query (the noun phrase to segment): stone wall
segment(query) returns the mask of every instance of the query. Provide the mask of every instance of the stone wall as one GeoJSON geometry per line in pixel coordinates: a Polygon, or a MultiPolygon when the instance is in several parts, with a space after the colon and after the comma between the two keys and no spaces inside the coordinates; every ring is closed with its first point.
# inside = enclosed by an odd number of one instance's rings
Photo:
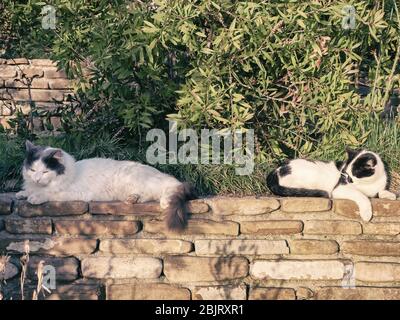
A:
{"type": "Polygon", "coordinates": [[[61,125],[59,114],[60,109],[71,103],[71,97],[73,97],[72,86],[72,82],[67,79],[65,72],[58,69],[55,63],[47,59],[34,59],[30,60],[23,58],[16,59],[0,59],[0,124],[9,129],[9,120],[14,118],[18,110],[25,115],[29,115],[31,110],[31,102],[34,102],[35,108],[33,121],[32,125],[35,132],[52,131],[59,129],[61,125]]]}
{"type": "Polygon", "coordinates": [[[35,287],[36,271],[41,260],[56,269],[57,288],[45,297],[52,299],[400,299],[400,201],[373,200],[374,216],[372,222],[365,223],[360,220],[354,203],[344,200],[332,202],[328,199],[300,198],[233,198],[217,197],[190,201],[191,216],[187,230],[182,233],[172,233],[167,230],[160,214],[158,204],[127,204],[118,202],[94,203],[77,202],[53,203],[35,206],[13,199],[13,195],[5,194],[0,197],[0,252],[9,255],[0,279],[7,280],[1,284],[3,299],[19,299],[21,295],[19,288],[22,253],[29,249],[29,261],[26,269],[25,296],[29,300],[35,287]]]}

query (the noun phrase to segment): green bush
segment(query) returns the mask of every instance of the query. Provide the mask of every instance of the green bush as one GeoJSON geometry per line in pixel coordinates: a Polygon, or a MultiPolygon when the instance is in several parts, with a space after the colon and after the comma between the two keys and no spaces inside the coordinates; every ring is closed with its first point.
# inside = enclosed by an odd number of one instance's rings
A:
{"type": "Polygon", "coordinates": [[[7,48],[6,56],[47,56],[58,61],[59,66],[66,69],[69,75],[79,79],[77,90],[84,102],[81,115],[68,122],[70,130],[83,132],[89,140],[101,129],[129,141],[142,142],[146,131],[153,127],[166,128],[166,119],[175,119],[180,127],[226,129],[255,129],[257,158],[259,163],[287,157],[304,156],[329,158],[342,156],[345,145],[365,145],[374,133],[372,129],[394,89],[399,87],[400,16],[397,0],[378,2],[371,0],[333,1],[329,0],[309,1],[213,1],[209,0],[189,1],[158,0],[154,1],[54,0],[45,2],[33,0],[17,2],[6,0],[5,7],[9,9],[13,38],[7,48]],[[40,11],[44,4],[53,4],[57,10],[57,30],[42,30],[40,11]],[[346,15],[344,8],[348,5],[354,6],[356,14],[354,29],[344,29],[341,24],[346,15]],[[360,81],[371,87],[365,98],[358,93],[360,81]],[[88,75],[81,66],[89,67],[92,72],[88,75]]]}

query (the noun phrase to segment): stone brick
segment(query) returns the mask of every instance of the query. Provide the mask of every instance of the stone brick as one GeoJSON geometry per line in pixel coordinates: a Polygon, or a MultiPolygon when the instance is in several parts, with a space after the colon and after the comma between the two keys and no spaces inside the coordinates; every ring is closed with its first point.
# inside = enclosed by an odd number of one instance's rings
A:
{"type": "Polygon", "coordinates": [[[15,67],[11,67],[6,65],[0,65],[0,78],[13,78],[17,76],[17,69],[15,67]]]}
{"type": "Polygon", "coordinates": [[[288,234],[294,234],[301,233],[303,229],[303,225],[302,221],[292,220],[269,220],[267,221],[244,221],[240,222],[240,231],[244,234],[265,235],[288,234]]]}
{"type": "MultiPolygon", "coordinates": [[[[13,112],[14,108],[13,110],[12,106],[8,105],[2,105],[4,106],[0,106],[0,115],[3,116],[10,116],[13,112]]],[[[0,100],[0,104],[2,103],[0,100]]],[[[1,79],[0,81],[1,83],[1,79]]]]}
{"type": "Polygon", "coordinates": [[[100,245],[100,251],[102,252],[116,254],[162,254],[181,254],[191,252],[193,247],[192,243],[188,241],[168,239],[167,240],[161,239],[107,239],[105,240],[101,240],[100,245]]]}
{"type": "Polygon", "coordinates": [[[60,117],[50,117],[50,122],[53,127],[53,130],[58,130],[62,128],[63,127],[62,122],[60,117]]]}
{"type": "Polygon", "coordinates": [[[164,259],[164,273],[167,279],[171,282],[190,282],[213,281],[217,281],[235,279],[246,277],[248,274],[248,260],[243,257],[217,257],[213,258],[207,257],[177,256],[169,256],[164,259]]]}
{"type": "Polygon", "coordinates": [[[251,255],[259,255],[282,254],[289,254],[289,249],[285,240],[196,240],[195,245],[196,255],[207,255],[211,254],[226,255],[234,254],[251,255]]]}
{"type": "MultiPolygon", "coordinates": [[[[79,254],[90,254],[94,252],[97,245],[97,239],[73,238],[44,238],[42,239],[33,239],[29,240],[29,247],[30,253],[40,253],[52,255],[69,256],[79,254]]],[[[0,238],[0,251],[7,251],[19,253],[25,253],[25,239],[5,238],[0,238]]]]}
{"type": "Polygon", "coordinates": [[[61,235],[97,235],[101,236],[106,235],[123,236],[127,236],[132,235],[138,232],[140,228],[140,223],[137,221],[112,221],[106,220],[102,221],[96,220],[55,220],[54,223],[56,232],[61,235]]]}
{"type": "Polygon", "coordinates": [[[375,241],[361,240],[355,240],[353,241],[345,241],[341,246],[341,251],[348,254],[360,255],[371,256],[400,256],[400,242],[375,241]]]}
{"type": "Polygon", "coordinates": [[[44,73],[43,68],[41,67],[29,66],[25,66],[21,68],[21,74],[28,78],[39,77],[43,77],[44,73]]]}
{"type": "Polygon", "coordinates": [[[200,286],[192,288],[192,299],[195,300],[246,300],[246,288],[244,285],[240,286],[223,285],[225,286],[200,286]]]}
{"type": "Polygon", "coordinates": [[[214,197],[216,198],[206,199],[206,200],[215,215],[256,215],[268,213],[278,209],[280,205],[279,201],[274,198],[260,197],[262,198],[250,197],[239,198],[221,197],[214,197]]]}
{"type": "Polygon", "coordinates": [[[50,79],[49,84],[49,88],[53,90],[62,89],[71,89],[72,87],[72,83],[70,80],[66,79],[59,78],[57,79],[50,79]]]}
{"type": "Polygon", "coordinates": [[[280,198],[281,206],[281,210],[285,212],[312,212],[329,211],[331,208],[331,200],[326,198],[280,198]]]}
{"type": "Polygon", "coordinates": [[[354,271],[356,280],[367,282],[396,282],[400,281],[400,264],[396,263],[382,262],[356,262],[355,264],[354,271]]]}
{"type": "Polygon", "coordinates": [[[36,66],[56,67],[57,66],[56,62],[53,61],[48,59],[31,59],[30,62],[31,65],[36,66]]]}
{"type": "Polygon", "coordinates": [[[296,296],[297,300],[306,300],[310,299],[314,296],[314,292],[310,289],[305,287],[300,287],[296,289],[296,296]]]}
{"type": "Polygon", "coordinates": [[[316,240],[302,239],[300,240],[292,240],[289,242],[290,252],[292,254],[304,255],[321,254],[336,254],[339,250],[339,246],[337,242],[333,240],[316,240]]]}
{"type": "Polygon", "coordinates": [[[383,199],[371,199],[372,204],[373,206],[373,210],[374,216],[379,217],[385,217],[400,216],[400,201],[396,201],[383,199]]]}
{"type": "Polygon", "coordinates": [[[18,276],[19,270],[17,266],[16,266],[8,260],[8,258],[4,256],[0,256],[0,281],[3,281],[8,280],[15,277],[17,274],[18,276]]]}
{"type": "Polygon", "coordinates": [[[363,232],[364,234],[377,235],[383,235],[394,236],[400,234],[400,224],[396,223],[368,223],[364,225],[363,226],[363,232]]]}
{"type": "Polygon", "coordinates": [[[329,234],[352,235],[357,235],[362,233],[362,228],[360,222],[350,221],[323,220],[310,220],[304,222],[304,234],[329,234]]]}
{"type": "Polygon", "coordinates": [[[170,235],[177,234],[193,234],[224,235],[228,235],[235,236],[239,234],[239,224],[235,222],[229,221],[217,222],[217,221],[202,219],[190,219],[186,228],[181,232],[173,232],[168,229],[164,221],[153,220],[144,222],[144,232],[170,235]]]}
{"type": "Polygon", "coordinates": [[[17,234],[52,234],[52,223],[51,219],[39,219],[41,220],[35,219],[9,219],[5,220],[5,229],[10,233],[17,234]]]}
{"type": "Polygon", "coordinates": [[[320,289],[316,293],[316,299],[319,300],[400,300],[400,288],[371,287],[362,287],[358,286],[354,288],[330,287],[324,287],[320,289]]]}
{"type": "Polygon", "coordinates": [[[12,59],[8,59],[6,62],[6,64],[11,65],[22,65],[29,64],[29,60],[25,58],[14,58],[12,59]]]}
{"type": "Polygon", "coordinates": [[[90,213],[94,214],[115,215],[159,215],[161,210],[159,205],[157,202],[141,203],[133,204],[117,201],[111,202],[89,202],[89,209],[90,213]]]}
{"type": "MultiPolygon", "coordinates": [[[[161,209],[158,202],[137,203],[135,204],[128,203],[117,201],[111,201],[109,202],[92,202],[89,204],[90,212],[93,214],[118,215],[146,215],[157,216],[161,213],[161,209]]],[[[209,211],[208,205],[200,200],[196,200],[192,201],[189,201],[187,205],[188,212],[196,214],[199,213],[204,213],[209,211]]]]}
{"type": "Polygon", "coordinates": [[[340,199],[335,199],[333,202],[333,210],[336,214],[350,218],[355,219],[360,219],[359,209],[356,203],[352,201],[348,200],[340,199]]]}
{"type": "Polygon", "coordinates": [[[69,284],[67,285],[57,285],[56,290],[52,292],[49,296],[46,297],[46,300],[98,300],[101,295],[101,287],[97,284],[69,284]]]}
{"type": "MultiPolygon", "coordinates": [[[[23,88],[27,89],[28,87],[26,80],[22,80],[13,78],[15,79],[6,79],[4,82],[4,87],[9,88],[23,88]]],[[[30,86],[31,89],[49,89],[49,87],[48,80],[43,78],[34,78],[31,83],[30,86]]]]}
{"type": "Polygon", "coordinates": [[[0,215],[6,215],[11,214],[12,199],[11,198],[6,196],[0,195],[0,215]]]}
{"type": "Polygon", "coordinates": [[[296,298],[295,290],[291,288],[266,288],[258,287],[256,288],[251,288],[249,294],[249,300],[295,300],[296,298]]]}
{"type": "Polygon", "coordinates": [[[54,267],[56,271],[56,281],[71,281],[76,280],[79,276],[78,270],[79,264],[78,259],[70,257],[66,258],[51,257],[47,257],[31,256],[29,260],[28,269],[28,277],[31,279],[37,279],[37,273],[40,261],[43,261],[45,267],[46,265],[54,267]]]}
{"type": "MultiPolygon", "coordinates": [[[[400,216],[400,201],[396,201],[383,199],[371,199],[373,210],[373,217],[391,217],[400,216]]],[[[360,219],[358,207],[355,202],[348,200],[334,200],[334,212],[340,215],[345,216],[351,218],[356,218],[360,219]]]]}
{"type": "Polygon", "coordinates": [[[161,275],[162,269],[162,262],[160,259],[149,257],[89,257],[84,259],[83,259],[81,264],[83,276],[86,278],[108,279],[135,278],[147,279],[152,278],[157,278],[161,275]]]}
{"type": "Polygon", "coordinates": [[[106,291],[106,296],[107,300],[190,300],[190,292],[187,288],[183,288],[161,283],[148,283],[146,284],[112,284],[107,286],[106,291]]]}
{"type": "Polygon", "coordinates": [[[30,95],[28,89],[7,89],[8,96],[5,98],[20,101],[30,101],[30,97],[34,101],[41,102],[62,101],[64,100],[64,95],[67,93],[62,91],[57,90],[35,89],[31,90],[30,95]]]}
{"type": "Polygon", "coordinates": [[[35,116],[32,120],[33,130],[35,132],[40,132],[44,130],[44,126],[42,118],[36,117],[35,116]]]}
{"type": "Polygon", "coordinates": [[[50,79],[63,78],[67,78],[65,71],[61,70],[57,70],[57,68],[49,67],[45,67],[44,69],[43,67],[44,73],[44,77],[50,79]]]}
{"type": "Polygon", "coordinates": [[[255,260],[251,266],[250,271],[251,276],[258,279],[268,279],[291,280],[289,279],[298,280],[335,280],[342,279],[344,274],[344,265],[342,262],[334,260],[302,260],[304,261],[296,260],[277,261],[265,260],[255,260]]]}
{"type": "Polygon", "coordinates": [[[29,114],[31,111],[31,107],[29,103],[17,103],[15,106],[15,110],[19,111],[20,112],[24,115],[29,115],[29,114]]]}
{"type": "Polygon", "coordinates": [[[36,109],[37,107],[38,111],[43,111],[54,112],[56,113],[59,108],[65,108],[68,106],[72,105],[72,103],[66,102],[60,103],[62,102],[37,102],[36,105],[36,109]]]}
{"type": "Polygon", "coordinates": [[[4,220],[2,219],[0,219],[0,231],[4,230],[5,226],[4,224],[4,220]]]}
{"type": "Polygon", "coordinates": [[[189,213],[196,214],[205,213],[209,211],[210,209],[208,204],[202,200],[193,200],[187,202],[187,209],[189,213]]]}
{"type": "Polygon", "coordinates": [[[39,205],[34,205],[30,204],[26,201],[17,201],[16,206],[16,211],[20,216],[30,218],[28,217],[45,216],[59,216],[78,215],[82,215],[88,211],[88,203],[80,201],[60,202],[49,202],[39,205]]]}

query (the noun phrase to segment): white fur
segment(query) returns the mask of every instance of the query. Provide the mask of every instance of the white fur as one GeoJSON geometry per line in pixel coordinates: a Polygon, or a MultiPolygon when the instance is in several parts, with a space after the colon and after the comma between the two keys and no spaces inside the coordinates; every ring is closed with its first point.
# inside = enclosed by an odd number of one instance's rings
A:
{"type": "Polygon", "coordinates": [[[296,188],[302,188],[306,185],[308,189],[316,189],[326,191],[330,196],[340,177],[340,173],[337,169],[334,162],[310,161],[302,159],[296,159],[291,161],[290,162],[291,174],[279,178],[279,184],[285,187],[296,188]]]}
{"type": "Polygon", "coordinates": [[[356,202],[359,208],[361,218],[365,221],[370,221],[372,217],[372,206],[369,197],[373,197],[377,195],[380,198],[395,200],[396,195],[386,189],[387,179],[383,162],[378,155],[370,151],[363,150],[348,165],[346,171],[353,181],[353,183],[342,185],[337,185],[341,175],[334,162],[309,161],[302,159],[297,159],[290,161],[291,173],[285,176],[279,178],[279,184],[285,187],[294,188],[303,188],[321,190],[326,191],[331,198],[336,199],[348,199],[356,202]],[[352,165],[361,155],[367,152],[372,154],[377,158],[377,163],[375,167],[375,172],[371,177],[359,178],[353,176],[351,171],[352,165]]]}
{"type": "MultiPolygon", "coordinates": [[[[60,161],[65,167],[65,174],[58,175],[53,171],[48,169],[40,159],[34,162],[32,166],[33,171],[23,167],[24,186],[22,191],[17,193],[17,199],[26,198],[31,204],[39,204],[49,201],[70,201],[74,200],[91,201],[111,201],[115,200],[133,202],[160,201],[160,205],[163,210],[168,206],[170,198],[181,184],[178,180],[171,176],[163,173],[152,167],[131,161],[119,161],[111,159],[95,158],[77,161],[69,154],[63,151],[60,161]]],[[[55,150],[52,148],[47,148],[45,152],[55,150]]]]}

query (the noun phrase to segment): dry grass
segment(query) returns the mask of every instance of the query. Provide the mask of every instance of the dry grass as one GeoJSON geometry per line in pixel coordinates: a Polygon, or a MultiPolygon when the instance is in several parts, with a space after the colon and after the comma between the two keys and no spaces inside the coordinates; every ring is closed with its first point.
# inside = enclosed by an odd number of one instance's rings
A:
{"type": "MultiPolygon", "coordinates": [[[[6,270],[6,266],[10,259],[10,257],[6,255],[4,256],[0,256],[0,274],[4,274],[6,270]]],[[[2,284],[0,281],[0,300],[3,300],[3,294],[1,288],[2,290],[2,284]]]]}
{"type": "MultiPolygon", "coordinates": [[[[21,268],[20,281],[20,288],[21,300],[25,300],[25,285],[27,274],[28,267],[29,263],[29,256],[30,250],[29,239],[24,244],[24,253],[20,259],[21,268]]],[[[36,273],[37,275],[37,283],[36,288],[33,292],[32,296],[32,300],[38,300],[41,292],[44,295],[43,291],[44,289],[50,293],[50,291],[44,286],[43,281],[43,277],[44,261],[40,261],[38,265],[36,273]]],[[[10,260],[10,256],[6,255],[4,256],[0,256],[0,274],[6,272],[6,267],[10,260]]],[[[2,283],[0,283],[0,300],[3,300],[4,297],[2,291],[2,283]]]]}
{"type": "MultiPolygon", "coordinates": [[[[389,190],[397,194],[399,192],[400,188],[400,174],[398,172],[392,171],[391,174],[391,182],[389,190]]],[[[400,158],[400,153],[399,156],[400,158]]]]}
{"type": "Polygon", "coordinates": [[[6,255],[7,256],[0,256],[0,274],[5,272],[5,270],[6,266],[9,261],[10,257],[6,255]]]}

